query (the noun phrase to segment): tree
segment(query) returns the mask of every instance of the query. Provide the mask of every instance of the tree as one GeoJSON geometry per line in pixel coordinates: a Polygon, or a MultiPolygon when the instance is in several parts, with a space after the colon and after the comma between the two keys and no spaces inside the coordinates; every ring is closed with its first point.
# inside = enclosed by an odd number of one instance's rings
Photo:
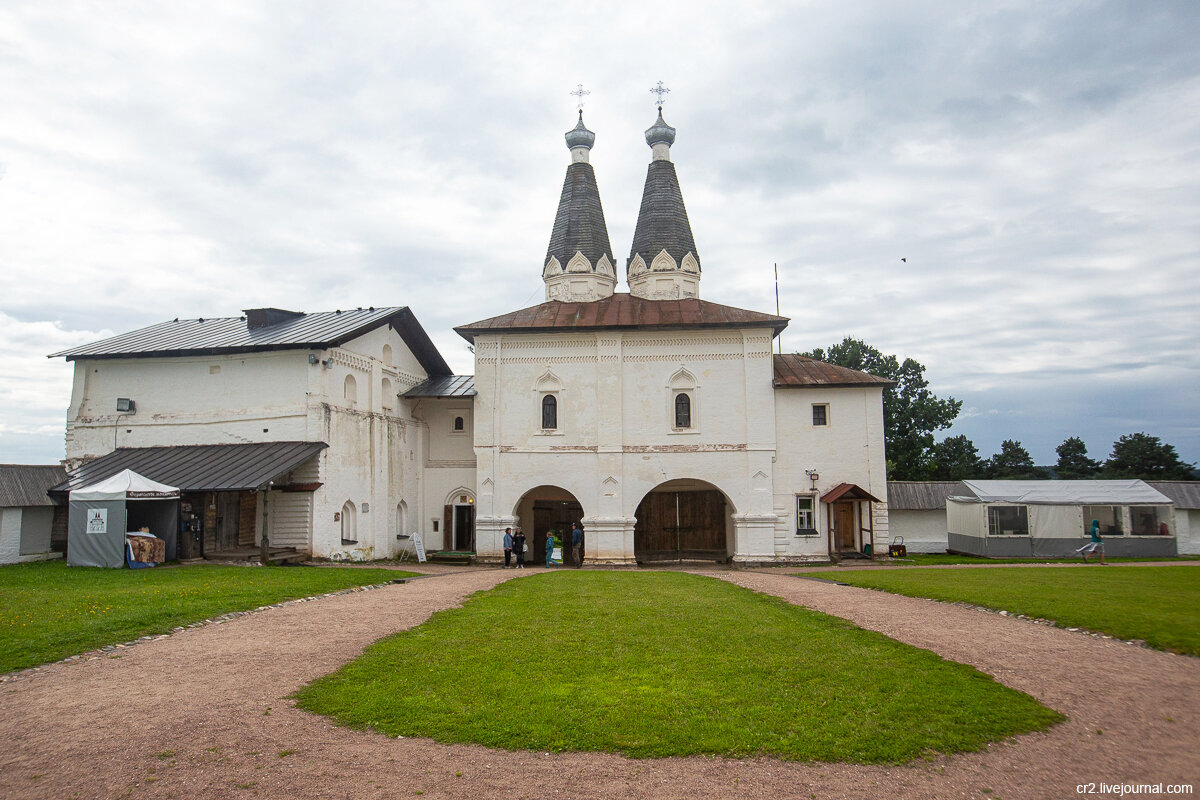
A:
{"type": "Polygon", "coordinates": [[[961,407],[961,402],[952,398],[942,399],[930,392],[924,375],[925,367],[909,357],[901,362],[895,355],[886,355],[862,341],[848,337],[839,344],[801,354],[825,362],[865,372],[894,381],[897,386],[883,390],[884,426],[889,478],[896,480],[921,480],[927,477],[934,444],[933,432],[950,427],[961,407]]]}
{"type": "Polygon", "coordinates": [[[1103,467],[1103,475],[1108,478],[1137,478],[1151,480],[1191,480],[1195,478],[1195,465],[1183,462],[1172,445],[1164,443],[1157,437],[1140,432],[1121,436],[1113,445],[1112,452],[1103,467]]]}
{"type": "Polygon", "coordinates": [[[1101,463],[1087,456],[1086,444],[1078,437],[1068,437],[1055,449],[1059,457],[1054,469],[1059,479],[1087,479],[1097,477],[1101,467],[1101,463]]]}
{"type": "Polygon", "coordinates": [[[1029,452],[1016,440],[1006,440],[1002,442],[1001,451],[990,458],[987,463],[987,474],[990,479],[1011,479],[1015,480],[1030,479],[1040,479],[1046,477],[1044,471],[1036,467],[1029,452]]]}
{"type": "Polygon", "coordinates": [[[979,477],[985,474],[983,461],[979,456],[976,446],[964,435],[949,437],[933,446],[931,478],[937,480],[962,480],[979,477]]]}

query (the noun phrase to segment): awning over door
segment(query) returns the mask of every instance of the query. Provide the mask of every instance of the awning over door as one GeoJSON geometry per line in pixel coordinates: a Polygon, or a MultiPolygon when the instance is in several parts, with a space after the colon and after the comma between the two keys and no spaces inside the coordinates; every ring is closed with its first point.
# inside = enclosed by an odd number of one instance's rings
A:
{"type": "Polygon", "coordinates": [[[882,502],[857,485],[852,483],[840,483],[824,494],[821,498],[821,502],[826,503],[833,503],[839,501],[861,500],[875,502],[882,502]]]}
{"type": "Polygon", "coordinates": [[[248,444],[207,445],[139,448],[123,448],[91,461],[68,473],[67,480],[50,489],[50,493],[64,493],[100,482],[127,469],[154,481],[176,487],[185,492],[254,490],[308,461],[329,446],[323,442],[269,442],[248,444]]]}

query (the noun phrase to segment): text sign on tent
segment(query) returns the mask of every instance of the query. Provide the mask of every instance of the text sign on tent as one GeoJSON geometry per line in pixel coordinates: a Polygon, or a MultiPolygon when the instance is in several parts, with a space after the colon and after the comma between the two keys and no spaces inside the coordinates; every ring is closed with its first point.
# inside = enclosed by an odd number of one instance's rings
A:
{"type": "Polygon", "coordinates": [[[107,532],[107,516],[108,510],[103,508],[87,509],[86,532],[90,534],[102,534],[107,532]]]}
{"type": "Polygon", "coordinates": [[[427,559],[423,543],[423,539],[420,533],[413,533],[412,539],[419,563],[425,563],[427,559]]]}

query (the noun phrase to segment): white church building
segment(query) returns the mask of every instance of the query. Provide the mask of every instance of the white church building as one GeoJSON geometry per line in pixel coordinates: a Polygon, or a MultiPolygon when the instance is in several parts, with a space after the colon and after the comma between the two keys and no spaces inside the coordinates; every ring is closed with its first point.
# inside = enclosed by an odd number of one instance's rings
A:
{"type": "Polygon", "coordinates": [[[210,557],[254,547],[265,530],[271,545],[338,561],[393,557],[419,532],[428,550],[470,551],[480,561],[498,560],[505,527],[522,525],[529,538],[531,560],[540,560],[547,535],[583,523],[586,563],[632,564],[695,559],[756,563],[816,560],[883,547],[889,539],[882,399],[888,380],[772,349],[788,319],[702,300],[700,259],[669,150],[676,137],[660,110],[646,137],[652,153],[626,271],[629,292],[621,292],[590,154],[596,136],[581,121],[565,136],[571,155],[543,269],[546,302],[455,328],[475,349],[475,375],[455,376],[409,309],[396,307],[301,313],[268,308],[220,319],[178,319],[54,354],[74,362],[75,374],[66,432],[67,480],[54,489],[60,494],[127,469],[181,489],[179,556],[210,557]]]}

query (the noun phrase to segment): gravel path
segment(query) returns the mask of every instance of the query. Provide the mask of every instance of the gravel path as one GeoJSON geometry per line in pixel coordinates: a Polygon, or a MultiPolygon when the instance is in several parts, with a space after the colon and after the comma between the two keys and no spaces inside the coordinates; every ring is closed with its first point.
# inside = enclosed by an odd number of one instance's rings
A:
{"type": "Polygon", "coordinates": [[[1076,784],[1090,782],[1196,783],[1200,773],[1200,660],[1166,654],[968,609],[780,575],[734,572],[716,577],[847,618],[896,638],[976,666],[1069,715],[1070,721],[1049,731],[992,746],[988,751],[898,767],[786,763],[768,759],[693,758],[638,761],[606,754],[554,754],[500,751],[346,730],[293,708],[287,696],[303,684],[347,662],[378,637],[419,624],[436,612],[519,574],[497,569],[444,574],[394,586],[263,611],[132,647],[117,656],[57,665],[0,687],[0,798],[395,798],[772,798],[1077,798],[1076,784]]]}

